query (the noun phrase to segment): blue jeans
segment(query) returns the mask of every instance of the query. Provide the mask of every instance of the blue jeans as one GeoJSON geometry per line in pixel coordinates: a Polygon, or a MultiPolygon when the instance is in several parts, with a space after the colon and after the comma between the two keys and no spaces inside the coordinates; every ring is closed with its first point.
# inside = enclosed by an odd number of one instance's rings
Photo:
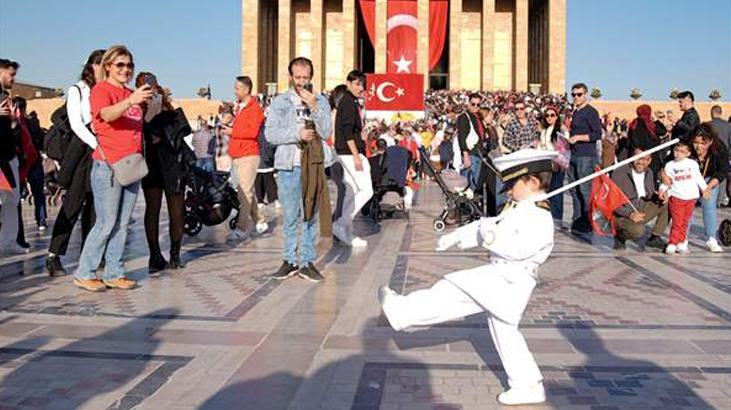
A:
{"type": "Polygon", "coordinates": [[[43,169],[40,163],[36,163],[30,170],[28,174],[27,179],[31,187],[31,192],[33,197],[35,212],[35,220],[38,225],[45,224],[47,217],[46,200],[44,192],[44,176],[43,169]]]}
{"type": "MultiPolygon", "coordinates": [[[[571,189],[571,193],[573,205],[572,228],[578,231],[590,232],[592,229],[589,218],[589,212],[588,208],[591,189],[591,180],[571,189]]],[[[568,181],[569,184],[593,173],[595,168],[598,164],[598,158],[594,156],[586,157],[572,155],[567,173],[568,181]]]]}
{"type": "Polygon", "coordinates": [[[75,278],[88,280],[96,278],[96,271],[103,254],[105,258],[105,269],[102,280],[112,280],[122,277],[124,273],[123,258],[128,226],[135,204],[138,195],[140,183],[135,183],[123,188],[113,177],[111,168],[106,162],[94,161],[91,172],[91,185],[93,193],[96,216],[96,222],[87,237],[80,256],[79,265],[75,274],[75,278]]]}
{"type": "Polygon", "coordinates": [[[277,182],[279,197],[283,212],[283,224],[284,246],[283,259],[291,264],[303,266],[315,261],[317,255],[315,247],[318,233],[318,213],[311,221],[306,222],[302,221],[303,211],[301,172],[301,167],[294,167],[291,171],[279,170],[277,176],[277,182]],[[302,239],[300,249],[299,264],[297,256],[298,244],[298,226],[301,220],[302,227],[302,239]]]}
{"type": "MultiPolygon", "coordinates": [[[[564,208],[563,199],[563,193],[550,197],[550,209],[552,216],[554,220],[562,221],[563,219],[564,208]]],[[[549,188],[549,192],[556,190],[564,185],[565,175],[566,173],[563,171],[553,171],[549,188]]]]}
{"type": "MultiPolygon", "coordinates": [[[[706,199],[701,196],[700,200],[702,207],[702,213],[706,237],[706,239],[717,239],[717,229],[718,223],[717,206],[720,190],[720,186],[716,186],[711,192],[710,198],[706,199]]],[[[692,223],[688,223],[688,238],[690,235],[690,230],[692,223]]],[[[706,181],[710,180],[710,178],[706,181]]]]}
{"type": "Polygon", "coordinates": [[[482,162],[480,156],[471,154],[469,155],[471,163],[469,181],[470,187],[475,193],[478,188],[477,184],[479,179],[482,162]]]}
{"type": "Polygon", "coordinates": [[[214,163],[214,159],[211,157],[207,158],[201,158],[196,160],[196,166],[208,172],[213,172],[215,168],[214,163]]]}

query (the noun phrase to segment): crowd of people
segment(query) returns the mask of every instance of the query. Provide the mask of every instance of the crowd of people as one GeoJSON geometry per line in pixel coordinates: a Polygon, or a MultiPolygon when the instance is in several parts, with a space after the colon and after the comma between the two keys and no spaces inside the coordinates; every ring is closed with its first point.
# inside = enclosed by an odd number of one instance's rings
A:
{"type": "MultiPolygon", "coordinates": [[[[312,62],[305,58],[294,59],[288,67],[291,87],[287,92],[267,97],[254,95],[250,77],[238,76],[234,82],[234,103],[223,103],[215,117],[190,121],[151,72],[136,73],[132,53],[122,45],[91,52],[77,82],[69,88],[63,116],[54,114],[52,131],[42,129],[35,113],[27,113],[25,100],[9,96],[20,64],[0,59],[0,81],[3,93],[0,108],[0,247],[4,256],[29,252],[24,236],[21,205],[33,202],[38,230],[47,229],[46,194],[63,189],[63,199],[51,232],[46,268],[50,275],[66,274],[61,258],[65,254],[76,222],[81,219],[82,249],[73,283],[82,288],[98,292],[109,288],[134,289],[138,284],[124,276],[123,257],[127,231],[140,188],[146,201],[144,222],[149,251],[149,272],[185,268],[181,253],[186,208],[186,176],[194,169],[207,173],[226,172],[238,195],[238,213],[231,239],[248,241],[270,230],[261,208],[271,205],[281,211],[284,241],[283,265],[273,276],[281,280],[296,274],[315,283],[324,279],[315,266],[317,236],[333,236],[345,246],[364,247],[369,243],[353,229],[353,220],[374,197],[387,150],[393,147],[408,160],[401,184],[407,208],[418,184],[427,180],[425,161],[439,170],[454,170],[465,177],[470,190],[478,195],[489,215],[497,215],[507,199],[494,163],[497,158],[527,148],[555,152],[549,191],[590,175],[597,166],[606,167],[677,137],[681,142],[672,149],[645,156],[615,171],[612,177],[631,202],[616,210],[615,249],[624,249],[626,241],[645,237],[645,224],[656,221],[645,245],[671,253],[688,251],[689,216],[697,201],[702,208],[706,245],[711,252],[722,252],[717,236],[721,184],[728,178],[731,129],[718,105],[711,109],[712,122],[701,124],[691,91],[679,93],[680,118],[641,104],[634,120],[601,115],[590,103],[586,84],[574,84],[569,95],[541,95],[510,91],[427,90],[424,118],[401,118],[390,122],[365,118],[363,105],[367,80],[362,72],[352,71],[341,86],[323,93],[311,89],[312,62]],[[160,212],[164,195],[169,219],[169,258],[164,257],[160,244],[160,212]],[[338,209],[331,210],[327,179],[336,180],[338,209]],[[671,224],[668,240],[662,240],[671,224]]],[[[571,189],[572,211],[570,230],[577,235],[589,235],[594,228],[590,208],[590,183],[571,189]]],[[[564,218],[563,195],[550,198],[550,214],[559,225],[564,218]]],[[[727,197],[731,199],[731,184],[726,184],[727,197]]]]}

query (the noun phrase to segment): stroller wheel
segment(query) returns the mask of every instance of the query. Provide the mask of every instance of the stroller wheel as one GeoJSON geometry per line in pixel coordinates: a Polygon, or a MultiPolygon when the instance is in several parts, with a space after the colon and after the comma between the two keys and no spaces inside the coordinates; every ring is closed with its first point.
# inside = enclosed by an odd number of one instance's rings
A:
{"type": "Polygon", "coordinates": [[[433,226],[434,230],[437,232],[443,232],[446,227],[446,225],[444,221],[438,219],[434,221],[433,226]]]}
{"type": "Polygon", "coordinates": [[[186,214],[184,218],[184,232],[190,236],[195,236],[201,232],[203,226],[202,223],[195,215],[191,214],[186,214]]]}

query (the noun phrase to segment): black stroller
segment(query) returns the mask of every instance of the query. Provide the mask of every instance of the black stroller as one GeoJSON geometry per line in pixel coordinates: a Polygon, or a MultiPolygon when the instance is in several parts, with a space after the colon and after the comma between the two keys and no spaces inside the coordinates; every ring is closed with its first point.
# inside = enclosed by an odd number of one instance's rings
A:
{"type": "Polygon", "coordinates": [[[361,212],[364,216],[370,217],[374,222],[378,222],[385,218],[393,218],[397,216],[401,216],[408,220],[409,214],[404,198],[406,194],[406,176],[413,163],[410,153],[404,147],[392,146],[385,149],[384,153],[370,158],[371,176],[374,194],[370,201],[364,206],[361,212]]]}
{"type": "Polygon", "coordinates": [[[186,181],[184,232],[190,236],[195,236],[201,231],[203,226],[214,226],[226,221],[233,211],[237,213],[229,222],[229,228],[234,229],[237,221],[239,206],[238,196],[234,189],[228,182],[230,174],[226,172],[215,171],[207,172],[195,166],[191,166],[186,181]]]}
{"type": "MultiPolygon", "coordinates": [[[[445,199],[446,204],[443,210],[433,222],[434,231],[441,232],[448,226],[461,226],[474,221],[484,216],[483,212],[480,205],[479,198],[473,197],[469,195],[465,179],[455,172],[446,174],[436,171],[433,165],[428,161],[423,161],[423,165],[427,174],[433,178],[441,189],[445,199]]],[[[419,150],[423,158],[428,158],[428,154],[424,148],[420,146],[419,150]]]]}

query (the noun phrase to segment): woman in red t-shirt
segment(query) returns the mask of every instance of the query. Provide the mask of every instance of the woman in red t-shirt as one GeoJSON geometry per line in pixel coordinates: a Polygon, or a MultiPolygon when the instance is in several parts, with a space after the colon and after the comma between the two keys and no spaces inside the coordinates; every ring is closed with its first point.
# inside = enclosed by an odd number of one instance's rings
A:
{"type": "Polygon", "coordinates": [[[107,288],[132,289],[136,287],[136,281],[126,278],[124,274],[123,257],[128,225],[139,191],[140,182],[122,186],[114,177],[111,165],[129,155],[142,152],[143,112],[139,104],[151,100],[153,92],[148,84],[133,91],[125,86],[133,78],[134,66],[132,54],[123,46],[111,46],[102,57],[102,81],[96,84],[91,92],[90,99],[92,122],[99,144],[93,155],[91,180],[96,216],[96,221],[85,242],[74,280],[76,286],[92,291],[103,291],[107,288]],[[97,278],[96,271],[103,255],[105,259],[105,269],[101,279],[97,278]]]}

